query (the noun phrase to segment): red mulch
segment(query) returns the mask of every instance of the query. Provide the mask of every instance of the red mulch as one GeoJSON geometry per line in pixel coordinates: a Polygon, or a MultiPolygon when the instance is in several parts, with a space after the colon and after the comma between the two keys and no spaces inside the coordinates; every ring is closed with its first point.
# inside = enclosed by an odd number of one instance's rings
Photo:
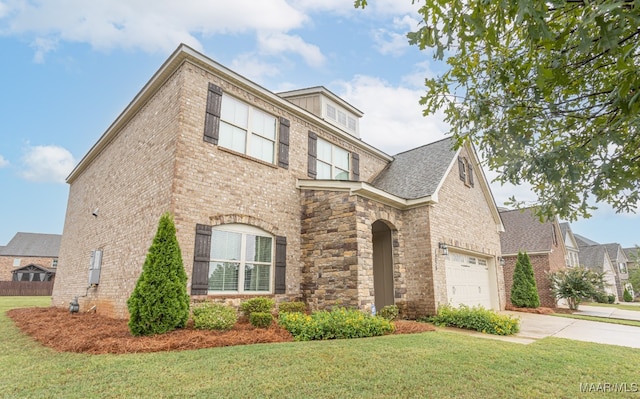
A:
{"type": "Polygon", "coordinates": [[[525,313],[530,313],[548,315],[548,314],[559,313],[569,314],[573,312],[568,309],[562,308],[549,308],[545,307],[531,308],[522,308],[516,307],[512,305],[507,305],[505,310],[522,312],[525,313]]]}
{"type": "MultiPolygon", "coordinates": [[[[48,308],[26,308],[9,310],[7,314],[23,332],[31,336],[43,345],[60,352],[74,352],[94,354],[113,354],[189,350],[215,347],[264,343],[290,342],[294,340],[290,333],[274,324],[268,329],[256,328],[245,322],[238,322],[231,331],[196,330],[190,326],[163,334],[153,336],[135,337],[130,334],[126,320],[109,318],[93,313],[70,314],[66,309],[50,307],[48,308]]],[[[435,330],[432,325],[418,322],[400,320],[396,322],[396,334],[416,333],[435,330]]]]}

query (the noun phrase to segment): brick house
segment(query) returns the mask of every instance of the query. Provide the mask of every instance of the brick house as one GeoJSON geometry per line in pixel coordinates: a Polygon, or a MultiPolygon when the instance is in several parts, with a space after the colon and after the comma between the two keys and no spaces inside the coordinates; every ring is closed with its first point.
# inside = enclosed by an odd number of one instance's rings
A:
{"type": "Polygon", "coordinates": [[[70,190],[58,269],[52,297],[53,306],[65,306],[75,296],[81,296],[81,307],[96,305],[97,312],[126,319],[126,300],[133,290],[162,212],[173,213],[191,296],[234,304],[253,296],[272,296],[278,301],[305,300],[313,310],[338,305],[368,309],[396,303],[406,318],[433,314],[441,303],[480,305],[503,310],[505,302],[503,274],[499,263],[501,220],[473,147],[468,144],[455,151],[449,138],[392,157],[360,140],[359,128],[360,111],[321,86],[277,94],[267,90],[182,44],[168,59],[68,176],[70,190]]]}
{"type": "MultiPolygon", "coordinates": [[[[58,263],[58,257],[62,235],[18,232],[6,246],[0,247],[0,281],[11,281],[14,277],[14,271],[29,266],[33,265],[41,268],[49,273],[54,273],[58,263]]],[[[32,274],[31,279],[35,278],[32,274]]],[[[39,278],[39,273],[36,278],[39,278]]]]}
{"type": "Polygon", "coordinates": [[[557,218],[542,223],[535,214],[535,208],[527,208],[522,210],[508,210],[500,212],[505,229],[501,236],[502,256],[504,260],[504,277],[507,303],[510,304],[510,295],[518,252],[526,252],[530,258],[534,273],[541,306],[554,308],[558,305],[556,299],[550,292],[551,284],[546,274],[564,269],[566,265],[567,253],[560,226],[557,218]]]}

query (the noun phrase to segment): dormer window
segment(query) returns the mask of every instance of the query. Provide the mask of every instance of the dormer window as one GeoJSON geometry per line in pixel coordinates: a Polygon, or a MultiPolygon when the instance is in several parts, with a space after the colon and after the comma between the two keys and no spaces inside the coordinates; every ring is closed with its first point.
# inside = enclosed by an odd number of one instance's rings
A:
{"type": "Polygon", "coordinates": [[[357,131],[357,122],[355,117],[349,114],[341,108],[327,101],[325,109],[325,118],[329,121],[355,134],[357,131]]]}

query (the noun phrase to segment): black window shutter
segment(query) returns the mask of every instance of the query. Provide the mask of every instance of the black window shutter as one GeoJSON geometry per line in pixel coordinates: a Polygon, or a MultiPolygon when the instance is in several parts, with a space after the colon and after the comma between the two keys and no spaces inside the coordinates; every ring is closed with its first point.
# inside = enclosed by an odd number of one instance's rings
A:
{"type": "Polygon", "coordinates": [[[287,243],[286,241],[286,237],[280,236],[276,236],[275,263],[275,294],[282,294],[286,293],[286,247],[287,243]]]}
{"type": "Polygon", "coordinates": [[[308,138],[308,177],[315,179],[317,174],[317,166],[316,162],[317,154],[317,135],[313,132],[309,131],[308,138]]]}
{"type": "Polygon", "coordinates": [[[278,166],[288,170],[289,162],[289,140],[290,122],[287,118],[280,117],[279,126],[279,136],[278,159],[278,166]]]}
{"type": "Polygon", "coordinates": [[[465,165],[465,163],[462,157],[458,157],[459,175],[461,181],[466,182],[465,165]]]}
{"type": "Polygon", "coordinates": [[[211,83],[209,83],[205,117],[204,136],[204,140],[217,146],[219,135],[219,127],[221,110],[222,88],[211,83]]]}
{"type": "Polygon", "coordinates": [[[470,186],[473,187],[474,185],[474,181],[473,170],[472,166],[470,162],[467,162],[467,167],[468,181],[470,186]]]}
{"type": "Polygon", "coordinates": [[[196,224],[196,229],[194,255],[194,262],[192,276],[191,291],[191,295],[206,295],[208,292],[208,288],[209,268],[211,243],[212,227],[207,225],[196,224]]]}
{"type": "Polygon", "coordinates": [[[352,180],[354,181],[358,181],[360,180],[359,167],[359,154],[351,152],[351,160],[352,166],[351,164],[352,172],[352,180]]]}

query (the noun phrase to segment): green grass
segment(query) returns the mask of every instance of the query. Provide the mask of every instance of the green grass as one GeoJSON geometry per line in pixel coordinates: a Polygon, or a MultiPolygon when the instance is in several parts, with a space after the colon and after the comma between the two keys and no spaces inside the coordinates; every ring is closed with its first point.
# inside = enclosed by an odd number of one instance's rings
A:
{"type": "Polygon", "coordinates": [[[582,303],[582,305],[593,306],[604,307],[617,308],[623,310],[640,311],[640,306],[636,305],[620,304],[610,304],[598,303],[592,302],[594,303],[582,303]]]}
{"type": "Polygon", "coordinates": [[[601,322],[612,324],[626,325],[640,327],[640,321],[603,317],[584,315],[572,314],[568,314],[554,313],[553,316],[585,320],[601,322]]]}
{"type": "MultiPolygon", "coordinates": [[[[255,397],[298,398],[388,398],[397,397],[478,398],[538,398],[542,397],[569,398],[582,396],[580,384],[594,383],[627,384],[639,383],[636,365],[640,364],[640,350],[551,338],[525,345],[443,331],[362,339],[267,344],[163,353],[119,355],[90,355],[53,352],[20,333],[4,312],[9,308],[23,306],[47,306],[49,299],[0,297],[0,398],[171,398],[242,398],[255,397]]],[[[637,393],[617,393],[611,397],[637,397],[637,393]]]]}

